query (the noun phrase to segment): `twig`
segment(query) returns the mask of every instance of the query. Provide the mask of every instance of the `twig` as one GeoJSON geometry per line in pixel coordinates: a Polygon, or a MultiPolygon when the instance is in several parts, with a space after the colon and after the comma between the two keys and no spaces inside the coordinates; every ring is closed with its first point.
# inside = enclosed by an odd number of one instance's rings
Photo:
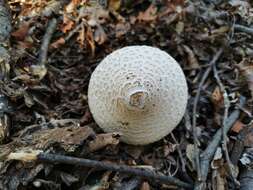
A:
{"type": "Polygon", "coordinates": [[[192,128],[194,141],[195,157],[196,165],[197,169],[197,173],[198,181],[201,181],[202,175],[201,177],[201,172],[199,156],[199,147],[198,149],[199,144],[198,137],[197,138],[196,123],[196,119],[197,107],[200,95],[201,90],[206,80],[212,69],[212,65],[216,63],[216,62],[219,58],[221,55],[223,51],[223,48],[221,48],[215,55],[211,61],[210,64],[210,66],[208,67],[203,75],[198,87],[196,96],[194,100],[193,109],[193,115],[192,128]]]}
{"type": "Polygon", "coordinates": [[[80,30],[84,24],[84,21],[81,22],[81,23],[77,25],[74,29],[69,32],[69,33],[64,39],[65,42],[69,40],[72,36],[80,30]]]}
{"type": "Polygon", "coordinates": [[[177,145],[177,150],[180,160],[180,161],[182,165],[181,168],[182,166],[182,171],[185,172],[186,172],[185,163],[185,161],[184,161],[182,152],[179,146],[180,144],[178,142],[173,133],[170,134],[175,144],[176,143],[178,146],[177,145]]]}
{"type": "Polygon", "coordinates": [[[233,169],[231,167],[233,166],[230,159],[227,147],[227,135],[224,127],[226,123],[228,115],[228,111],[230,106],[230,102],[228,96],[228,95],[224,86],[221,81],[220,77],[219,77],[216,65],[214,63],[213,68],[214,76],[218,84],[222,94],[223,94],[224,106],[224,114],[222,124],[222,147],[225,154],[226,162],[227,160],[229,172],[232,178],[234,183],[238,186],[239,186],[239,182],[234,175],[233,169]]]}
{"type": "Polygon", "coordinates": [[[249,33],[247,34],[253,35],[253,28],[252,28],[245,26],[237,24],[234,24],[233,26],[235,30],[242,32],[249,33]]]}
{"type": "MultiPolygon", "coordinates": [[[[224,125],[223,129],[219,129],[214,136],[212,140],[207,147],[200,157],[200,163],[201,169],[202,181],[196,183],[194,189],[196,190],[200,190],[204,188],[208,173],[209,169],[209,165],[216,151],[216,150],[220,143],[222,139],[222,130],[224,130],[226,134],[227,133],[236,121],[238,118],[240,114],[240,110],[238,109],[234,111],[233,111],[227,119],[224,125]]],[[[240,99],[240,106],[242,106],[244,105],[246,100],[245,97],[242,96],[240,99]]]]}
{"type": "Polygon", "coordinates": [[[93,168],[120,172],[130,174],[142,177],[151,180],[157,180],[161,182],[166,183],[172,184],[177,186],[189,189],[191,189],[194,187],[192,185],[182,181],[176,178],[175,177],[158,174],[150,170],[138,168],[131,167],[126,165],[119,165],[111,163],[104,162],[102,161],[98,161],[87,159],[79,158],[68,156],[52,154],[48,153],[44,153],[40,151],[31,151],[33,152],[25,153],[24,152],[18,153],[13,153],[9,154],[8,159],[11,160],[34,161],[39,161],[48,162],[56,164],[56,163],[75,165],[87,167],[95,167],[93,168]]]}
{"type": "Polygon", "coordinates": [[[47,57],[49,44],[51,40],[53,33],[54,32],[56,28],[57,20],[54,18],[50,20],[45,34],[43,38],[42,44],[40,50],[38,62],[38,65],[45,65],[47,61],[47,57]]]}

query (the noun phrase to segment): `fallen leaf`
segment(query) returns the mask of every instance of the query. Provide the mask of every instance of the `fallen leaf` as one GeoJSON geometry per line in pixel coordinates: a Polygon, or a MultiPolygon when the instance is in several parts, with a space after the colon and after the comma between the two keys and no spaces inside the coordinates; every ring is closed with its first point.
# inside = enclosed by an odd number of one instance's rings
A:
{"type": "Polygon", "coordinates": [[[34,101],[32,96],[29,94],[25,92],[24,93],[24,98],[26,106],[30,108],[34,105],[34,101]]]}
{"type": "Polygon", "coordinates": [[[81,48],[83,48],[85,43],[85,29],[83,25],[82,26],[78,33],[79,33],[77,38],[77,42],[78,42],[81,48]]]}
{"type": "Polygon", "coordinates": [[[31,42],[24,40],[26,41],[18,41],[18,47],[24,49],[33,48],[34,46],[35,45],[31,42]]]}
{"type": "Polygon", "coordinates": [[[245,125],[240,121],[236,121],[231,129],[233,132],[238,133],[242,130],[245,125]]]}
{"type": "Polygon", "coordinates": [[[90,46],[92,57],[94,57],[95,53],[95,41],[94,40],[92,31],[90,27],[87,28],[86,36],[88,45],[90,46]]]}
{"type": "Polygon", "coordinates": [[[175,29],[178,34],[181,34],[184,30],[184,22],[179,21],[178,23],[177,21],[176,28],[175,29]]]}
{"type": "Polygon", "coordinates": [[[150,190],[151,189],[149,183],[147,182],[143,182],[140,188],[140,190],[150,190]]]}
{"type": "Polygon", "coordinates": [[[165,156],[166,157],[171,153],[173,153],[176,149],[177,145],[175,144],[173,144],[169,142],[169,143],[163,146],[164,157],[165,156]]]}
{"type": "Polygon", "coordinates": [[[213,170],[212,173],[212,188],[218,190],[225,190],[226,178],[225,180],[224,176],[222,176],[219,170],[213,170]]]}
{"type": "Polygon", "coordinates": [[[112,10],[117,11],[120,9],[121,4],[121,0],[109,0],[108,4],[108,8],[112,10]]]}
{"type": "Polygon", "coordinates": [[[71,2],[67,5],[65,7],[66,13],[74,13],[76,11],[76,7],[80,5],[81,1],[82,0],[71,0],[71,2]]]}
{"type": "Polygon", "coordinates": [[[47,73],[47,69],[45,65],[31,65],[30,70],[30,72],[33,76],[38,77],[39,80],[42,80],[45,76],[47,73]]]}
{"type": "Polygon", "coordinates": [[[107,40],[107,36],[103,28],[101,27],[103,26],[98,25],[95,31],[94,36],[94,40],[100,45],[102,45],[107,40]]]}
{"type": "MultiPolygon", "coordinates": [[[[82,127],[78,127],[77,124],[64,122],[65,126],[60,128],[60,127],[51,128],[39,130],[35,132],[30,135],[26,135],[21,139],[25,140],[31,144],[31,143],[35,145],[35,148],[40,149],[46,149],[53,145],[57,143],[61,147],[65,149],[65,151],[71,152],[75,150],[78,146],[82,145],[86,139],[90,136],[94,134],[93,130],[88,126],[82,127]]],[[[54,121],[59,123],[59,120],[54,121]]]]}
{"type": "Polygon", "coordinates": [[[148,22],[154,21],[157,17],[157,7],[155,5],[151,4],[148,8],[148,9],[143,12],[140,12],[138,16],[137,15],[137,20],[141,21],[148,22]]]}
{"type": "Polygon", "coordinates": [[[119,143],[120,133],[118,133],[114,132],[116,133],[111,133],[101,134],[97,135],[95,139],[89,143],[89,149],[92,153],[92,151],[96,151],[103,148],[108,145],[117,145],[119,143]]]}
{"type": "Polygon", "coordinates": [[[127,33],[131,28],[130,24],[129,23],[125,23],[119,22],[121,23],[116,24],[115,28],[116,38],[119,38],[126,34],[127,34],[127,33]]]}
{"type": "Polygon", "coordinates": [[[196,168],[195,163],[195,159],[194,156],[195,158],[194,151],[195,153],[194,149],[194,145],[192,144],[188,144],[186,148],[186,155],[189,160],[191,164],[192,169],[195,170],[196,168]]]}
{"type": "Polygon", "coordinates": [[[222,162],[223,164],[222,154],[222,150],[219,146],[216,150],[214,157],[211,163],[211,164],[212,169],[218,169],[219,168],[221,164],[219,163],[222,162]]]}
{"type": "Polygon", "coordinates": [[[51,44],[50,47],[54,48],[58,48],[62,45],[65,44],[65,39],[62,37],[60,37],[60,38],[51,44]]]}
{"type": "Polygon", "coordinates": [[[191,48],[186,45],[183,45],[184,51],[187,53],[188,57],[188,63],[191,69],[195,69],[199,68],[199,63],[194,53],[191,49],[191,48]]]}
{"type": "Polygon", "coordinates": [[[80,120],[80,124],[82,125],[87,124],[90,122],[91,122],[92,118],[91,112],[88,110],[86,110],[83,116],[80,120]]]}
{"type": "Polygon", "coordinates": [[[17,40],[22,41],[24,40],[28,33],[30,26],[31,25],[33,21],[29,21],[25,22],[19,26],[19,29],[11,33],[11,35],[17,39],[17,40]]]}
{"type": "Polygon", "coordinates": [[[211,99],[214,105],[216,110],[219,110],[222,106],[224,101],[223,96],[220,90],[219,86],[216,86],[212,94],[211,99]]]}
{"type": "Polygon", "coordinates": [[[62,28],[60,28],[63,33],[67,33],[69,31],[75,26],[75,22],[74,21],[70,19],[65,15],[63,21],[63,25],[60,27],[62,28]]]}
{"type": "Polygon", "coordinates": [[[68,186],[72,185],[74,183],[79,181],[79,179],[73,175],[70,174],[65,172],[60,172],[60,176],[63,182],[68,186]]]}

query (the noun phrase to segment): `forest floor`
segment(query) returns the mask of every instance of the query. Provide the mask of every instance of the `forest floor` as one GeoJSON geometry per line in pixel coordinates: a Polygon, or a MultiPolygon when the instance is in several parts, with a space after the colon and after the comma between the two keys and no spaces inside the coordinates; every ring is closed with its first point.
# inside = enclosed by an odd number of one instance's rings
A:
{"type": "Polygon", "coordinates": [[[72,0],[59,1],[53,0],[10,0],[0,2],[0,93],[0,189],[6,190],[25,189],[41,189],[118,190],[187,189],[253,189],[253,172],[252,168],[253,158],[253,117],[252,113],[253,81],[253,3],[249,0],[232,0],[228,1],[218,0],[106,0],[102,1],[72,0]],[[144,146],[134,146],[121,143],[116,133],[105,133],[97,126],[92,117],[87,102],[87,89],[91,73],[105,56],[115,50],[128,45],[141,45],[143,44],[158,47],[173,56],[180,64],[187,78],[189,89],[189,96],[187,109],[183,119],[176,129],[160,141],[144,146]]]}

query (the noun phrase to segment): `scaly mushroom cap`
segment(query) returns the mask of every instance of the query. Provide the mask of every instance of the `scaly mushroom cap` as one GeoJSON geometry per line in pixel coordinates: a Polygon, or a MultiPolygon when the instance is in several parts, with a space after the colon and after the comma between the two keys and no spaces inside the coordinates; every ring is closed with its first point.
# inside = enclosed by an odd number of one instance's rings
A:
{"type": "Polygon", "coordinates": [[[186,80],[183,71],[177,62],[169,55],[165,52],[157,48],[146,46],[129,46],[115,51],[102,60],[93,73],[89,82],[88,95],[88,101],[91,112],[97,124],[106,132],[122,132],[121,140],[126,143],[131,144],[146,144],[154,142],[169,134],[175,128],[182,118],[186,109],[188,92],[186,80]]]}

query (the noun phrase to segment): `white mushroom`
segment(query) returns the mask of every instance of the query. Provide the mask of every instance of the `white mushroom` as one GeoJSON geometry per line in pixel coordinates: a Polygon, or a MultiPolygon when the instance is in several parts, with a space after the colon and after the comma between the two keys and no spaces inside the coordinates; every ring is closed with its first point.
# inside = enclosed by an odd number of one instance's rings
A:
{"type": "Polygon", "coordinates": [[[120,132],[122,135],[121,140],[126,143],[131,144],[147,144],[159,140],[168,134],[178,125],[184,114],[187,104],[188,90],[186,80],[183,72],[179,64],[169,55],[165,52],[157,48],[146,46],[129,46],[115,51],[102,60],[93,73],[89,82],[88,95],[88,101],[91,112],[97,124],[106,132],[120,132]]]}

